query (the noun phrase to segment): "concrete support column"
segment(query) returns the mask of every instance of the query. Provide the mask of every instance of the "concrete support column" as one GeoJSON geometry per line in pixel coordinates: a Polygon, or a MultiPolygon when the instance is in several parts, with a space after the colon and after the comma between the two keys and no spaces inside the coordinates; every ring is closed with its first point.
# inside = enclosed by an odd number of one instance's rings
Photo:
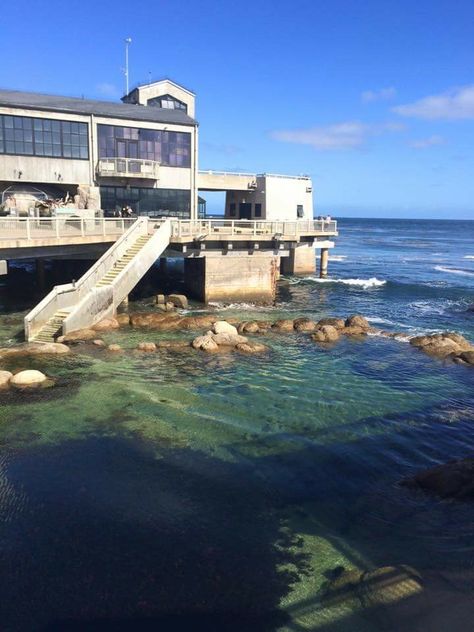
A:
{"type": "Polygon", "coordinates": [[[272,253],[260,254],[250,254],[239,252],[235,252],[225,255],[214,254],[201,257],[185,259],[185,280],[186,292],[190,295],[205,303],[213,301],[270,303],[274,301],[278,271],[278,257],[272,253]]]}
{"type": "Polygon", "coordinates": [[[39,287],[40,290],[44,289],[45,285],[45,267],[44,263],[45,263],[43,259],[36,259],[36,271],[37,283],[39,287]]]}
{"type": "Polygon", "coordinates": [[[316,272],[316,259],[315,250],[312,243],[310,244],[298,244],[292,247],[290,247],[289,256],[281,258],[281,273],[288,275],[314,275],[316,272]]]}
{"type": "Polygon", "coordinates": [[[329,251],[326,247],[321,249],[320,262],[320,278],[324,278],[326,277],[328,272],[328,267],[329,251]]]}

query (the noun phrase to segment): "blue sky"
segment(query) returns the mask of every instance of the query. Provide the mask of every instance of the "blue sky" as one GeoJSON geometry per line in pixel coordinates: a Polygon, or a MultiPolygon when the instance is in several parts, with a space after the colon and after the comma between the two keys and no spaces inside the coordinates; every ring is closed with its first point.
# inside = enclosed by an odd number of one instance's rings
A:
{"type": "MultiPolygon", "coordinates": [[[[18,0],[2,8],[2,62],[0,66],[1,87],[116,100],[123,92],[123,39],[130,35],[130,83],[134,84],[167,76],[196,92],[201,145],[200,168],[312,175],[314,185],[316,213],[330,212],[334,215],[444,217],[474,219],[474,3],[466,1],[413,0],[352,2],[340,0],[244,1],[116,2],[18,0]]],[[[210,201],[211,210],[217,210],[219,198],[210,201]]]]}

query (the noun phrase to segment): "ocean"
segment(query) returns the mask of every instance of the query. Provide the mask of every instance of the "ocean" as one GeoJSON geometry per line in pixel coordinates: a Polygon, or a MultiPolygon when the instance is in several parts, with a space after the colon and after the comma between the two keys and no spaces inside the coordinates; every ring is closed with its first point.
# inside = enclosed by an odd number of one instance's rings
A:
{"type": "MultiPolygon", "coordinates": [[[[0,580],[2,587],[1,630],[198,630],[362,632],[458,632],[469,630],[473,620],[474,556],[474,504],[467,502],[449,502],[400,486],[400,480],[428,467],[474,454],[474,369],[430,358],[403,341],[371,336],[366,340],[343,339],[331,348],[321,348],[304,335],[268,334],[269,355],[243,357],[236,354],[170,353],[140,354],[132,350],[138,342],[170,338],[177,334],[130,330],[106,333],[104,339],[127,348],[126,353],[111,355],[98,348],[76,347],[71,357],[35,359],[35,367],[56,378],[56,387],[24,394],[0,391],[0,580]],[[333,583],[345,573],[366,573],[390,566],[391,582],[369,593],[333,583]],[[406,565],[413,580],[399,580],[406,565]]],[[[454,330],[474,341],[474,247],[474,221],[340,219],[338,242],[329,259],[329,277],[281,278],[275,306],[191,304],[190,312],[217,311],[221,317],[252,319],[365,315],[373,326],[407,334],[454,330]]],[[[16,344],[23,316],[36,301],[0,287],[0,347],[16,344]]],[[[23,368],[32,361],[18,360],[1,368],[23,368]]],[[[129,310],[153,309],[144,298],[129,310]]]]}

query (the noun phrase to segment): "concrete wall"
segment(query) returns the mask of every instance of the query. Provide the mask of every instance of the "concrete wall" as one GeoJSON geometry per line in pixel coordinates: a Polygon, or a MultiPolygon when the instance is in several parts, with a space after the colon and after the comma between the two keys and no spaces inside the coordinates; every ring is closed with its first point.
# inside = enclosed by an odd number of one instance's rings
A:
{"type": "Polygon", "coordinates": [[[291,275],[314,275],[316,272],[316,251],[312,244],[299,244],[290,249],[289,256],[281,259],[281,270],[282,274],[291,275]]]}
{"type": "Polygon", "coordinates": [[[143,105],[146,105],[149,99],[169,94],[171,96],[179,100],[187,105],[187,114],[194,119],[195,113],[195,96],[193,93],[169,80],[163,80],[139,87],[135,90],[133,90],[131,94],[137,97],[137,102],[143,105]]]}
{"type": "Polygon", "coordinates": [[[252,214],[251,219],[259,219],[271,221],[293,221],[297,219],[297,206],[301,205],[303,209],[303,216],[299,219],[313,219],[313,205],[312,184],[311,179],[279,176],[263,175],[257,177],[257,189],[244,191],[228,191],[226,195],[226,201],[225,216],[231,219],[239,219],[239,203],[252,203],[252,214]],[[259,202],[262,206],[262,217],[255,217],[255,206],[259,202]],[[230,214],[230,203],[236,203],[236,217],[230,214]]]}
{"type": "Polygon", "coordinates": [[[200,258],[190,258],[185,260],[185,283],[187,291],[199,300],[206,303],[213,301],[232,301],[270,303],[275,299],[276,281],[279,274],[279,258],[271,253],[250,254],[239,252],[224,255],[210,254],[200,258]]]}

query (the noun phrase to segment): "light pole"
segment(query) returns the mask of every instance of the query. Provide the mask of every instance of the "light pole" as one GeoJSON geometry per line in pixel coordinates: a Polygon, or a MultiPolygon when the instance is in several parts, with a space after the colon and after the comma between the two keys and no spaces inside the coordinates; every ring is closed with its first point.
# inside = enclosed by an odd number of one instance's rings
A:
{"type": "Polygon", "coordinates": [[[125,84],[126,90],[125,94],[127,95],[129,92],[129,46],[132,42],[132,40],[129,36],[125,40],[125,68],[124,72],[125,76],[125,84]]]}

